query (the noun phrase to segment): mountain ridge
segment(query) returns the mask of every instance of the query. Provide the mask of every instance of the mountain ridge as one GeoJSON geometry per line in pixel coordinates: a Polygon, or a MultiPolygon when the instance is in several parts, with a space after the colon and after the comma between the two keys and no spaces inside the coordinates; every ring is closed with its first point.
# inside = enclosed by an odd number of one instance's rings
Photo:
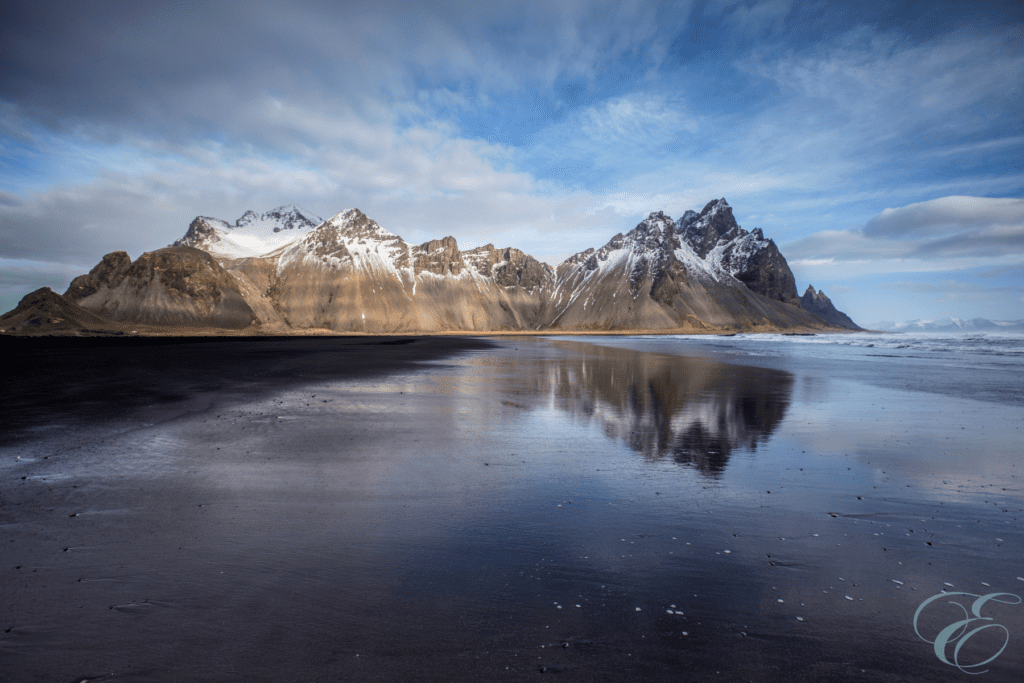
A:
{"type": "Polygon", "coordinates": [[[580,251],[553,267],[514,247],[495,248],[492,243],[463,252],[452,235],[413,246],[354,207],[324,220],[291,204],[260,214],[248,210],[234,225],[211,217],[197,216],[181,239],[132,262],[124,252],[109,253],[90,273],[75,279],[64,296],[86,309],[118,321],[279,331],[325,329],[341,332],[402,333],[465,331],[707,331],[834,330],[836,325],[802,308],[791,270],[776,246],[757,229],[749,232],[739,227],[725,198],[710,201],[700,213],[688,211],[677,221],[657,210],[628,232],[616,234],[601,247],[580,251]]]}

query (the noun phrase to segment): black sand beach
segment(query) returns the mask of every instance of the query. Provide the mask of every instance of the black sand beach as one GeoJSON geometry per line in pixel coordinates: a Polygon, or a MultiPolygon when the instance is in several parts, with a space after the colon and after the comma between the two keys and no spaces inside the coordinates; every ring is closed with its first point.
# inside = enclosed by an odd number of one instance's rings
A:
{"type": "MultiPolygon", "coordinates": [[[[867,681],[1017,681],[1024,669],[1024,605],[990,600],[970,627],[1000,624],[964,639],[957,667],[940,660],[931,641],[966,613],[944,597],[915,612],[939,591],[1024,596],[1024,545],[1019,406],[864,380],[863,374],[893,374],[892,366],[846,371],[842,363],[730,362],[657,351],[544,338],[447,338],[2,340],[9,363],[0,431],[0,605],[0,679],[16,681],[157,681],[522,680],[867,681]]],[[[958,598],[969,612],[975,597],[958,598]]]]}

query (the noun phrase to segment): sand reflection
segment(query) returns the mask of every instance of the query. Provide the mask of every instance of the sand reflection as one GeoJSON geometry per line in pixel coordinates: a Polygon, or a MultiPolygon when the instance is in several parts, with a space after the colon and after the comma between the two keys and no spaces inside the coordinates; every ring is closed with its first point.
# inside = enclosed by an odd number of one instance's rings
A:
{"type": "Polygon", "coordinates": [[[597,421],[608,436],[626,443],[649,460],[669,459],[715,478],[723,472],[731,454],[738,450],[755,451],[781,424],[789,407],[793,386],[793,376],[785,371],[723,364],[704,359],[652,353],[566,341],[556,341],[551,343],[560,353],[556,356],[516,365],[516,371],[506,377],[504,389],[517,402],[534,401],[555,406],[580,420],[597,421]]]}

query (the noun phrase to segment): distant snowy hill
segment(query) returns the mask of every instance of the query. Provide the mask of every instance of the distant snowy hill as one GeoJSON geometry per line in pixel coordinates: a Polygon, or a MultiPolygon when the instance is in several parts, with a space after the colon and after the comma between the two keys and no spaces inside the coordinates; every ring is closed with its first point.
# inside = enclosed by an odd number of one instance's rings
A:
{"type": "Polygon", "coordinates": [[[923,332],[946,333],[995,332],[1005,332],[1024,333],[1024,320],[1012,321],[996,321],[980,318],[968,319],[945,318],[933,321],[921,320],[915,320],[902,322],[882,321],[869,325],[868,329],[890,332],[923,332]]]}

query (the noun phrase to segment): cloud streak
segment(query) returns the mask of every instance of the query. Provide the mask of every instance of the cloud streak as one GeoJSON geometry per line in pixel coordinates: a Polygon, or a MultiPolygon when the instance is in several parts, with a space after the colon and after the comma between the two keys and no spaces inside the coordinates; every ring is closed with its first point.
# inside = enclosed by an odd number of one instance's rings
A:
{"type": "Polygon", "coordinates": [[[966,258],[994,258],[1018,257],[1024,253],[1024,199],[950,196],[885,210],[867,222],[861,230],[822,231],[787,245],[788,252],[797,260],[811,261],[816,260],[851,261],[871,259],[899,259],[948,260],[950,269],[955,269],[958,262],[966,258]]]}

